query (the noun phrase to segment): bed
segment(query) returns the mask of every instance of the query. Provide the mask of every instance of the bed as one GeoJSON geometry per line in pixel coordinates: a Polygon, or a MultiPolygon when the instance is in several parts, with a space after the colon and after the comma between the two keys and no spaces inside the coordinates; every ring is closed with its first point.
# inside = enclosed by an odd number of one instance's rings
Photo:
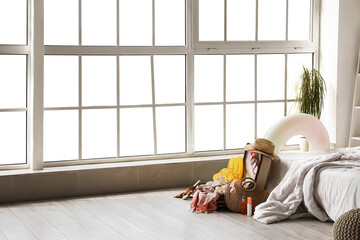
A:
{"type": "Polygon", "coordinates": [[[325,168],[320,171],[315,182],[316,182],[315,189],[315,198],[321,208],[324,209],[330,219],[334,221],[341,215],[349,210],[356,208],[360,208],[360,167],[356,168],[339,168],[332,167],[328,168],[325,168]]]}
{"type": "Polygon", "coordinates": [[[260,222],[266,223],[270,223],[290,218],[295,218],[307,216],[314,216],[322,221],[335,220],[342,214],[351,209],[360,208],[360,147],[355,148],[343,149],[305,153],[287,153],[279,154],[280,160],[273,162],[270,170],[266,188],[271,193],[267,202],[260,205],[255,209],[254,219],[260,222]]]}

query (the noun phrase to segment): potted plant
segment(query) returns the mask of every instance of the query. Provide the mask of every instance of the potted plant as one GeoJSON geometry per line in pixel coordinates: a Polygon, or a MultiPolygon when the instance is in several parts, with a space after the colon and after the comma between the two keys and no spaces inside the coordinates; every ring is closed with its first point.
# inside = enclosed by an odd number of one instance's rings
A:
{"type": "MultiPolygon", "coordinates": [[[[303,70],[301,74],[300,78],[297,84],[297,88],[296,103],[300,112],[303,113],[312,115],[320,119],[322,111],[324,104],[324,98],[326,94],[326,84],[324,80],[319,71],[314,68],[310,70],[303,66],[303,70]]],[[[308,142],[304,136],[300,143],[300,147],[302,151],[308,151],[308,142]]]]}

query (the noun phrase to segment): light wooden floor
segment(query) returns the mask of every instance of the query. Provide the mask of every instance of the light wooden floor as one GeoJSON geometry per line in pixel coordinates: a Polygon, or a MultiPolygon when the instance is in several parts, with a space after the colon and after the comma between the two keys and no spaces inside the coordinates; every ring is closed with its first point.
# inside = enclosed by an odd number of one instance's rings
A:
{"type": "Polygon", "coordinates": [[[221,240],[242,239],[254,240],[261,239],[331,239],[331,233],[332,223],[325,223],[315,220],[304,219],[288,221],[267,225],[256,222],[251,218],[224,210],[209,214],[195,214],[188,211],[189,201],[173,198],[174,194],[183,189],[168,190],[92,197],[16,204],[0,205],[0,239],[14,239],[18,240],[35,239],[53,240],[60,239],[84,239],[88,240],[97,239],[197,239],[221,240]]]}

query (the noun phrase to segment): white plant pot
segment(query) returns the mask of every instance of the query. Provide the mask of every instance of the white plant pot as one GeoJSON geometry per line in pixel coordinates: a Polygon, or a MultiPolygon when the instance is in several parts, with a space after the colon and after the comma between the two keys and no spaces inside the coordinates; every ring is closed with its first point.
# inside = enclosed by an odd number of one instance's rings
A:
{"type": "Polygon", "coordinates": [[[301,137],[300,140],[300,151],[303,152],[308,152],[309,150],[309,143],[307,139],[305,138],[307,137],[301,137]]]}

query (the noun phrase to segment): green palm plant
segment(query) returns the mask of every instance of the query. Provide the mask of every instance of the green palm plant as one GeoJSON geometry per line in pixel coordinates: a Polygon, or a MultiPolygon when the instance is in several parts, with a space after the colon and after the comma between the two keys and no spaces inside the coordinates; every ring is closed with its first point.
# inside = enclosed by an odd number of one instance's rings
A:
{"type": "Polygon", "coordinates": [[[322,111],[324,104],[324,98],[326,94],[326,84],[324,80],[319,71],[314,68],[310,70],[303,66],[303,70],[301,76],[297,85],[297,92],[296,101],[298,108],[300,112],[312,115],[320,119],[322,111]]]}

